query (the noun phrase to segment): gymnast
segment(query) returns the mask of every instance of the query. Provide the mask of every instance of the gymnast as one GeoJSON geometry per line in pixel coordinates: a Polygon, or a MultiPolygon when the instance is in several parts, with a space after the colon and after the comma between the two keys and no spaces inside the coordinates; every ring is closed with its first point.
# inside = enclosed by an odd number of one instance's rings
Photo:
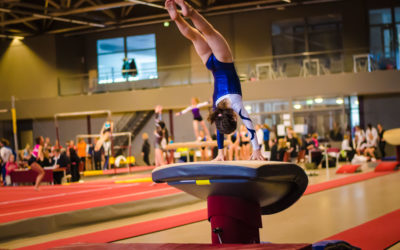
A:
{"type": "Polygon", "coordinates": [[[251,136],[251,142],[253,147],[253,151],[250,160],[264,160],[256,137],[254,127],[250,118],[243,105],[241,88],[239,79],[233,63],[233,57],[229,46],[223,36],[202,16],[194,9],[183,0],[166,0],[165,6],[171,18],[176,24],[181,34],[192,42],[197,53],[208,69],[213,72],[214,78],[213,111],[208,118],[212,123],[216,123],[217,130],[218,154],[214,161],[224,161],[224,134],[230,134],[237,128],[237,120],[235,112],[239,115],[245,125],[251,136]],[[178,12],[176,4],[180,6],[183,16],[190,18],[196,28],[191,27],[178,12]]]}
{"type": "Polygon", "coordinates": [[[105,142],[111,139],[111,135],[113,130],[113,123],[111,120],[107,120],[103,125],[103,126],[100,133],[100,137],[97,141],[95,145],[94,151],[99,151],[105,142]]]}
{"type": "Polygon", "coordinates": [[[32,150],[30,159],[28,160],[28,164],[31,168],[34,171],[38,174],[35,181],[35,190],[39,191],[39,186],[41,182],[44,177],[45,173],[44,168],[43,170],[41,162],[42,163],[44,159],[44,151],[43,153],[44,147],[44,140],[42,136],[40,136],[35,139],[36,144],[32,150]]]}
{"type": "Polygon", "coordinates": [[[177,113],[176,112],[176,116],[179,116],[191,111],[193,115],[193,127],[196,139],[196,140],[200,141],[203,139],[199,134],[198,122],[201,125],[205,133],[208,140],[212,139],[211,138],[209,131],[200,113],[200,108],[206,106],[210,104],[208,101],[200,103],[198,98],[193,97],[191,100],[191,106],[190,106],[183,110],[177,113]]]}

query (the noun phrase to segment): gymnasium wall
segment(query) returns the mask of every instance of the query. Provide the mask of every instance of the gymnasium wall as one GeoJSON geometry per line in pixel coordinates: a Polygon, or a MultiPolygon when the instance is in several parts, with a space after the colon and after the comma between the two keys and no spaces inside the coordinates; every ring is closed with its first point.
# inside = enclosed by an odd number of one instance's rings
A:
{"type": "MultiPolygon", "coordinates": [[[[87,34],[79,36],[69,37],[49,35],[44,35],[26,39],[16,42],[0,41],[0,67],[1,85],[0,100],[9,100],[11,95],[15,95],[19,100],[43,98],[54,98],[58,96],[58,78],[86,73],[90,70],[97,69],[96,40],[101,39],[151,33],[156,33],[158,67],[177,65],[188,65],[193,62],[191,58],[191,43],[181,36],[175,25],[171,23],[170,27],[165,27],[161,24],[156,24],[87,34]]],[[[345,50],[351,50],[357,48],[362,48],[363,52],[368,51],[368,30],[366,24],[367,20],[366,15],[367,11],[363,8],[353,8],[354,4],[363,4],[363,0],[353,0],[333,3],[299,6],[282,10],[265,10],[206,17],[225,37],[232,48],[232,52],[237,61],[250,58],[272,56],[271,39],[271,22],[284,19],[340,13],[343,19],[343,45],[345,50]]],[[[79,92],[80,86],[71,84],[70,86],[63,86],[65,92],[79,92]]],[[[352,69],[352,59],[350,53],[345,59],[347,71],[352,69]]]]}

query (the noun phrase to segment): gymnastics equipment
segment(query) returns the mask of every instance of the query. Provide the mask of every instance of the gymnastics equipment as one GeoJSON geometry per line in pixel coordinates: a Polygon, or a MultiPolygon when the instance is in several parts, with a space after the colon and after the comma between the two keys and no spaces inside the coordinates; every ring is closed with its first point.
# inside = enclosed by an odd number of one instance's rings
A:
{"type": "MultiPolygon", "coordinates": [[[[180,148],[193,148],[210,147],[214,147],[218,146],[217,143],[217,141],[194,141],[190,142],[176,142],[168,144],[167,144],[165,149],[168,150],[172,150],[180,148]]],[[[225,141],[224,144],[224,146],[230,145],[232,143],[229,141],[225,141]]]]}
{"type": "Polygon", "coordinates": [[[285,210],[296,202],[303,194],[308,184],[308,178],[302,168],[295,164],[291,163],[259,161],[225,161],[223,162],[208,162],[180,163],[159,167],[153,170],[152,175],[153,181],[157,183],[166,183],[187,193],[207,201],[208,207],[208,218],[211,224],[212,244],[247,244],[260,242],[259,230],[262,226],[261,215],[273,214],[285,210]]]}
{"type": "Polygon", "coordinates": [[[375,168],[375,172],[384,171],[389,171],[396,170],[398,167],[400,160],[400,128],[395,128],[397,129],[391,129],[384,132],[383,137],[386,142],[392,145],[396,146],[396,154],[397,160],[393,162],[383,162],[379,163],[377,167],[375,168]]]}
{"type": "MultiPolygon", "coordinates": [[[[135,163],[135,159],[132,155],[132,133],[130,132],[118,132],[116,133],[112,133],[112,138],[113,138],[121,136],[127,136],[128,138],[128,145],[127,150],[128,148],[128,153],[127,157],[125,157],[123,161],[119,160],[118,159],[118,164],[115,165],[118,167],[124,163],[128,164],[128,171],[130,174],[130,169],[129,164],[133,164],[135,163]]],[[[100,137],[100,134],[79,134],[77,135],[76,136],[76,143],[78,143],[79,139],[92,138],[96,138],[100,137]]],[[[111,154],[109,161],[111,165],[117,162],[114,158],[112,152],[112,156],[111,154]]],[[[112,145],[112,151],[113,153],[113,147],[115,147],[116,146],[112,145]]]]}
{"type": "MultiPolygon", "coordinates": [[[[17,154],[16,159],[14,160],[19,161],[18,146],[17,127],[17,122],[15,104],[15,97],[13,96],[11,96],[11,111],[10,109],[12,120],[13,135],[14,143],[14,149],[17,154]]],[[[9,111],[10,110],[4,109],[0,109],[0,113],[8,113],[9,111]]]]}

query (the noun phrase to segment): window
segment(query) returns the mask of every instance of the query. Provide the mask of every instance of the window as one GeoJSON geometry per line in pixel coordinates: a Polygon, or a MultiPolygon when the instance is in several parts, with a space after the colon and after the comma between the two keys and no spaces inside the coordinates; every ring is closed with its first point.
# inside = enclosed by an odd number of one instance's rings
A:
{"type": "Polygon", "coordinates": [[[142,35],[99,40],[97,40],[98,69],[98,84],[125,82],[158,78],[155,36],[154,34],[142,35]]]}
{"type": "Polygon", "coordinates": [[[342,20],[340,15],[330,14],[330,15],[310,17],[298,19],[281,20],[272,23],[272,39],[273,55],[279,55],[300,53],[314,51],[312,52],[342,49],[342,20]]]}
{"type": "Polygon", "coordinates": [[[393,69],[395,68],[400,69],[400,57],[399,53],[400,47],[400,6],[395,8],[373,9],[369,11],[370,39],[370,52],[373,56],[375,67],[379,69],[393,69]]]}

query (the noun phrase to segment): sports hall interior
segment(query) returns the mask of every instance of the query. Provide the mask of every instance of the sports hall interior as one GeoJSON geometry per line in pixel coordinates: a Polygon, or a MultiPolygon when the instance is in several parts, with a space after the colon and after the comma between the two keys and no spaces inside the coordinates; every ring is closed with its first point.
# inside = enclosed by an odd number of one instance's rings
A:
{"type": "MultiPolygon", "coordinates": [[[[0,137],[6,140],[22,161],[25,145],[35,146],[35,138],[41,136],[64,147],[72,140],[76,145],[81,137],[88,145],[99,134],[106,120],[111,119],[114,125],[108,167],[96,170],[91,159],[86,156],[84,168],[80,167],[80,181],[72,181],[68,172],[63,172],[62,184],[42,182],[39,191],[34,190],[32,183],[11,183],[0,188],[0,249],[45,249],[55,247],[110,248],[124,243],[126,248],[149,249],[156,247],[171,249],[164,243],[176,243],[175,247],[212,248],[210,224],[207,215],[207,202],[164,183],[154,183],[151,178],[154,166],[154,107],[162,105],[162,118],[169,132],[169,143],[196,142],[191,114],[176,116],[178,112],[189,106],[192,98],[208,102],[213,94],[213,75],[204,65],[190,42],[180,32],[163,7],[165,1],[153,0],[130,1],[114,0],[6,0],[0,2],[0,137]],[[150,146],[150,167],[142,160],[143,133],[148,134],[150,146]]],[[[354,143],[355,126],[363,129],[380,124],[386,132],[400,127],[400,2],[393,0],[274,0],[249,1],[212,0],[188,0],[225,38],[231,49],[243,92],[243,103],[254,124],[264,125],[279,138],[285,138],[289,126],[301,139],[315,134],[325,160],[312,163],[312,153],[279,160],[296,165],[308,176],[308,186],[302,197],[292,206],[281,212],[262,216],[261,241],[282,244],[299,244],[296,249],[311,249],[309,245],[324,240],[343,240],[362,249],[400,249],[400,187],[398,167],[400,154],[399,144],[384,143],[383,153],[377,144],[374,156],[361,156],[358,161],[340,158],[341,139],[333,140],[329,133],[338,127],[342,135],[348,132],[354,143]],[[351,173],[337,173],[342,166],[352,166],[351,173]],[[328,154],[329,148],[340,148],[332,154],[328,154]]],[[[198,148],[165,151],[168,163],[201,161],[198,148]]],[[[212,135],[217,130],[207,120],[211,105],[199,110],[212,135]]],[[[263,146],[266,159],[271,156],[269,147],[263,146]]],[[[207,148],[208,160],[212,160],[212,148],[207,148]]]]}

